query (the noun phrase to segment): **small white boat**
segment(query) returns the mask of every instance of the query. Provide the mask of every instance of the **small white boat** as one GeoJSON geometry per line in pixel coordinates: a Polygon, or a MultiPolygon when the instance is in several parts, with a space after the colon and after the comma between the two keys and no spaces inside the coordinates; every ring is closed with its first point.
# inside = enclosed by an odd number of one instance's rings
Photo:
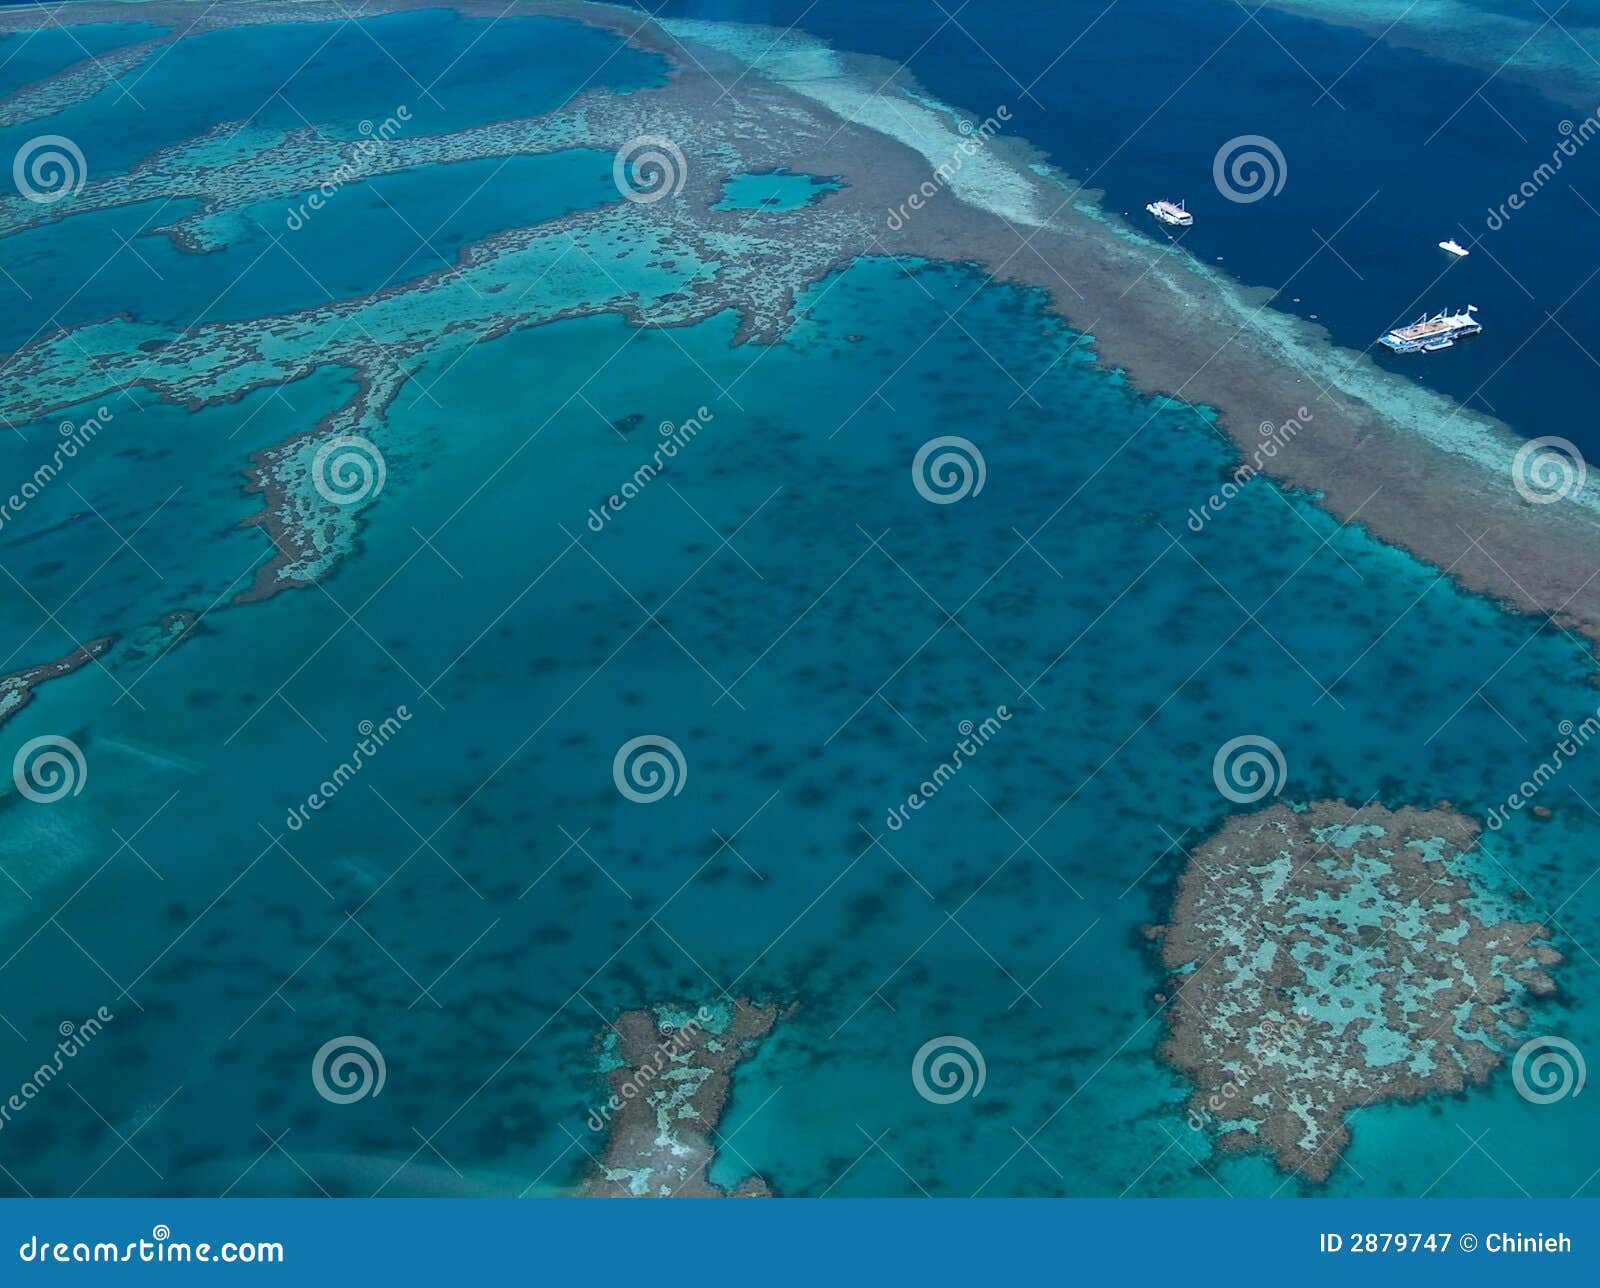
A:
{"type": "Polygon", "coordinates": [[[1147,203],[1146,210],[1162,223],[1177,227],[1190,227],[1193,223],[1193,215],[1187,211],[1182,200],[1176,203],[1163,199],[1147,203]]]}
{"type": "Polygon", "coordinates": [[[1457,257],[1466,257],[1470,254],[1469,250],[1452,238],[1438,243],[1439,248],[1457,257]]]}

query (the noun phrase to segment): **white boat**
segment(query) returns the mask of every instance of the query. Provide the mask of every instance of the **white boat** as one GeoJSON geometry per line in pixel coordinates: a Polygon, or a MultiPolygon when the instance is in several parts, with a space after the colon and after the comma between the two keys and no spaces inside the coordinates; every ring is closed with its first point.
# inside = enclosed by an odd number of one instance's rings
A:
{"type": "Polygon", "coordinates": [[[1483,329],[1476,317],[1476,305],[1468,305],[1464,312],[1452,313],[1446,310],[1429,317],[1425,316],[1408,326],[1394,329],[1382,336],[1377,342],[1398,353],[1437,352],[1454,346],[1457,340],[1466,336],[1479,334],[1483,329]]]}
{"type": "Polygon", "coordinates": [[[1448,239],[1438,243],[1439,248],[1459,257],[1465,257],[1470,254],[1469,250],[1453,239],[1448,239]]]}
{"type": "Polygon", "coordinates": [[[1182,200],[1176,203],[1163,199],[1147,203],[1146,210],[1159,221],[1175,227],[1190,227],[1193,223],[1193,216],[1186,210],[1182,200]]]}

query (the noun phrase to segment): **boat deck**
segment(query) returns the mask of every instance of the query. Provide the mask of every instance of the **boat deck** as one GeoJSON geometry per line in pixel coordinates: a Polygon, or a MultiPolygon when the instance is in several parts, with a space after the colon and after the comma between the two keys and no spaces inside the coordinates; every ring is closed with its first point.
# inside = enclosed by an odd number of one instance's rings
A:
{"type": "Polygon", "coordinates": [[[1467,311],[1458,313],[1441,312],[1407,326],[1393,329],[1380,338],[1379,342],[1397,352],[1432,351],[1449,347],[1459,338],[1480,333],[1483,328],[1474,315],[1473,309],[1470,305],[1467,311]]]}
{"type": "Polygon", "coordinates": [[[1193,215],[1185,209],[1183,202],[1175,203],[1162,199],[1147,204],[1146,210],[1161,222],[1178,227],[1187,227],[1193,225],[1193,215]]]}

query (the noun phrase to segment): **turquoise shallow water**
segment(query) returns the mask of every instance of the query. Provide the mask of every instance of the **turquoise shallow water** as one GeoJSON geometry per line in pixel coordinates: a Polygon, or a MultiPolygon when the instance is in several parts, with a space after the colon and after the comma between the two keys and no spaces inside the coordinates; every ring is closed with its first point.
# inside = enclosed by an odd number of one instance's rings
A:
{"type": "MultiPolygon", "coordinates": [[[[593,1085],[584,1049],[601,1013],[654,996],[715,994],[717,982],[802,1003],[738,1090],[739,1155],[789,1193],[822,1190],[863,1147],[858,1119],[931,1191],[968,1193],[1004,1164],[997,1192],[1118,1192],[1137,1177],[1148,1192],[1210,1192],[1214,1183],[1167,1143],[1163,1129],[1182,1132],[1182,1088],[1155,1060],[1154,963],[1133,928],[1161,915],[1176,862],[1167,841],[1208,831],[1223,816],[1208,764],[1219,736],[1259,729],[1287,749],[1292,794],[1482,803],[1504,793],[1509,733],[1484,702],[1450,715],[1480,678],[1505,663],[1487,696],[1531,740],[1592,704],[1579,650],[1434,582],[1432,574],[1262,487],[1236,501],[1207,540],[1182,533],[1183,507],[1226,463],[1214,433],[1188,408],[1155,409],[1076,361],[1044,373],[1032,406],[986,422],[987,486],[969,507],[928,508],[911,488],[906,462],[932,426],[974,424],[999,391],[949,378],[981,342],[1011,337],[1019,376],[1041,375],[1070,339],[1021,297],[994,291],[963,314],[968,330],[910,351],[975,283],[967,274],[865,263],[821,289],[790,345],[729,349],[730,323],[631,338],[614,319],[567,323],[440,358],[437,400],[396,412],[390,498],[328,588],[229,613],[136,684],[141,711],[93,672],[48,687],[7,737],[84,722],[96,790],[47,812],[53,842],[89,864],[176,790],[136,843],[163,879],[121,853],[62,917],[119,981],[143,972],[104,1063],[84,1067],[78,1086],[117,1122],[183,1084],[182,1100],[140,1135],[172,1167],[250,1153],[255,1120],[295,1125],[306,1149],[403,1154],[535,1030],[540,1035],[437,1141],[456,1166],[534,1176],[569,1180],[575,1160],[560,1126],[578,1127],[593,1085]],[[667,389],[705,398],[716,418],[674,468],[597,537],[582,527],[587,505],[631,472],[667,389]],[[878,850],[863,835],[955,742],[955,724],[1006,702],[1017,715],[958,786],[878,850]],[[373,721],[404,702],[415,718],[351,793],[247,869],[291,806],[373,721]],[[387,1053],[385,1098],[336,1114],[301,1085],[321,1033],[367,1032],[387,1053]],[[988,1096],[951,1112],[907,1094],[908,1057],[928,1032],[970,1033],[990,1062],[988,1096]],[[615,795],[610,753],[640,731],[666,731],[690,758],[685,794],[648,811],[615,795]],[[835,435],[803,413],[819,363],[845,400],[910,358],[886,395],[896,411],[835,435]],[[629,360],[591,410],[561,412],[573,363],[627,343],[629,360]],[[1030,534],[1156,410],[1113,467],[1141,484],[1137,510],[1120,489],[1090,486],[1023,551],[1013,528],[1030,534]],[[438,555],[418,546],[482,482],[481,459],[499,460],[556,416],[437,538],[438,555]],[[1082,1086],[1038,1143],[1065,1183],[1015,1142],[1082,1086]],[[1250,605],[1295,572],[1255,627],[1189,555],[1250,605]],[[158,963],[159,946],[238,875],[224,902],[158,963]],[[1025,836],[1093,774],[1024,852],[984,798],[1025,836]],[[694,511],[727,534],[781,488],[725,551],[694,511]],[[1149,567],[1122,610],[1101,616],[1113,592],[1149,567]],[[1267,631],[1335,692],[1326,701],[1267,631]],[[1087,629],[1032,690],[1042,711],[1016,694],[1087,629]],[[637,413],[648,423],[620,440],[608,423],[637,413]],[[358,930],[343,913],[398,872],[362,912],[358,930]],[[472,451],[448,450],[461,424],[473,426],[472,451]],[[916,582],[961,617],[948,626],[916,582]],[[782,633],[841,574],[821,607],[782,633]]],[[[1535,1109],[1499,1087],[1435,1105],[1377,1112],[1358,1126],[1351,1161],[1383,1191],[1421,1188],[1466,1127],[1495,1126],[1500,1162],[1551,1191],[1583,1181],[1539,1153],[1535,1109]]],[[[8,967],[50,984],[5,1009],[22,1029],[99,1003],[109,981],[62,936],[45,933],[8,967]]],[[[1559,900],[1569,847],[1593,832],[1575,799],[1551,823],[1513,825],[1495,851],[1537,898],[1559,900]]],[[[31,1187],[77,1184],[61,1114],[16,1125],[31,1187]]],[[[195,556],[140,540],[152,564],[187,568],[201,595],[219,594],[254,547],[239,534],[195,556]]],[[[834,1192],[915,1191],[877,1156],[842,1180],[834,1192]]],[[[162,593],[126,553],[105,575],[145,611],[162,593]]],[[[1271,1191],[1280,1178],[1255,1160],[1211,1165],[1234,1192],[1271,1191]]],[[[11,854],[38,846],[39,815],[13,802],[2,818],[11,854]]],[[[1499,1192],[1488,1162],[1454,1169],[1448,1192],[1499,1192]]],[[[1589,998],[1592,964],[1576,953],[1561,974],[1566,997],[1589,998]]],[[[96,1186],[144,1188],[138,1162],[118,1160],[96,1186]]],[[[1562,1031],[1593,1034],[1593,1011],[1574,1002],[1562,1031]]],[[[327,385],[286,391],[304,409],[339,394],[327,385]]],[[[1596,909],[1582,894],[1561,915],[1580,926],[1596,909]]],[[[1347,1170],[1333,1188],[1374,1193],[1347,1170]]],[[[228,495],[201,474],[197,494],[228,495]]]]}
{"type": "Polygon", "coordinates": [[[715,209],[794,209],[808,204],[827,192],[837,188],[837,181],[804,174],[776,171],[767,173],[738,175],[726,184],[715,209]]]}
{"type": "Polygon", "coordinates": [[[0,37],[0,94],[8,95],[29,84],[116,47],[153,38],[166,30],[153,24],[131,23],[94,23],[47,27],[24,33],[8,33],[0,37]]]}
{"type": "Polygon", "coordinates": [[[124,312],[134,320],[177,328],[282,313],[378,291],[453,264],[464,246],[495,233],[615,200],[610,154],[578,149],[551,155],[481,159],[418,167],[345,186],[306,218],[308,192],[231,207],[215,217],[224,246],[203,256],[179,249],[162,229],[195,212],[194,202],[154,200],[73,217],[70,237],[50,226],[8,238],[0,296],[14,305],[0,316],[0,344],[16,349],[36,336],[42,321],[31,301],[62,301],[48,322],[69,327],[124,312]]]}
{"type": "MultiPolygon", "coordinates": [[[[1288,1183],[1262,1159],[1219,1158],[1184,1123],[1185,1084],[1157,1060],[1159,965],[1138,927],[1164,917],[1182,854],[1234,809],[1212,784],[1212,752],[1240,733],[1271,736],[1289,762],[1285,798],[1454,804],[1481,816],[1598,703],[1587,649],[1560,633],[1461,593],[1431,570],[1258,479],[1197,535],[1184,522],[1232,460],[1205,409],[1140,396],[1027,294],[989,286],[975,270],[864,259],[810,289],[783,343],[735,346],[731,313],[676,331],[637,329],[613,315],[566,321],[471,345],[447,336],[425,356],[382,427],[388,479],[352,554],[322,586],[211,614],[202,633],[166,656],[129,648],[48,687],[3,730],[0,753],[52,731],[80,741],[91,767],[83,794],[45,808],[1,797],[0,1088],[26,1080],[64,1018],[116,1013],[58,1087],[0,1130],[0,1163],[31,1192],[402,1192],[470,1185],[535,1193],[576,1182],[596,1142],[583,1123],[600,1092],[592,1034],[616,1011],[654,1001],[750,994],[797,1004],[736,1080],[715,1181],[761,1172],[779,1193],[1418,1194],[1572,1193],[1593,1171],[1594,1096],[1535,1107],[1500,1076],[1464,1095],[1358,1112],[1347,1161],[1324,1188],[1288,1183]],[[984,1051],[989,1079],[981,1097],[938,1107],[911,1090],[911,1055],[940,1033],[964,1034],[984,1051]],[[345,1032],[376,1042],[388,1065],[383,1095],[343,1106],[317,1096],[307,1072],[321,1043],[345,1032]],[[914,453],[944,433],[972,438],[987,462],[984,490],[953,506],[928,505],[911,484],[914,453]],[[647,732],[671,737],[687,760],[682,792],[647,808],[619,796],[611,772],[617,747],[647,732]],[[975,722],[1004,704],[1013,716],[958,778],[898,831],[883,822],[975,722]],[[410,717],[355,782],[299,829],[285,820],[375,722],[404,706],[410,717]],[[586,519],[688,417],[700,434],[596,533],[586,519]]],[[[226,600],[265,555],[239,473],[250,455],[311,425],[350,396],[348,372],[329,370],[200,410],[115,394],[100,446],[0,533],[2,671],[65,652],[74,639],[226,600]]],[[[1595,925],[1598,756],[1576,759],[1543,797],[1553,818],[1516,814],[1479,860],[1481,885],[1559,923],[1561,993],[1529,1021],[1591,1050],[1600,1042],[1600,969],[1581,947],[1595,925]]],[[[372,241],[331,268],[360,290],[415,246],[375,202],[441,215],[442,175],[343,192],[328,216],[372,241]]],[[[597,158],[582,152],[531,163],[450,231],[480,237],[529,201],[545,216],[600,199],[597,158]]],[[[0,468],[21,477],[54,423],[0,437],[0,468]]],[[[556,274],[530,287],[558,306],[576,279],[556,274]]]]}

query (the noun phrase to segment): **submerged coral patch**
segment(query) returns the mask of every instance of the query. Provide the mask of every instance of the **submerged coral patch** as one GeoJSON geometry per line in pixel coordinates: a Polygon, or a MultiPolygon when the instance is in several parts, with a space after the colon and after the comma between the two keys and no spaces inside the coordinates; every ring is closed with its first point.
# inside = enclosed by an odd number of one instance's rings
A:
{"type": "Polygon", "coordinates": [[[1196,1083],[1189,1105],[1190,1126],[1218,1132],[1221,1149],[1270,1153],[1284,1170],[1326,1180],[1350,1139],[1349,1115],[1375,1102],[1416,1098],[1485,1082],[1521,1027],[1525,999],[1555,991],[1546,969],[1562,960],[1540,924],[1511,918],[1474,880],[1478,824],[1448,809],[1399,809],[1321,801],[1299,809],[1287,804],[1233,819],[1196,851],[1180,879],[1170,921],[1160,932],[1163,964],[1174,973],[1164,1056],[1196,1083]]]}
{"type": "MultiPolygon", "coordinates": [[[[624,1012],[598,1042],[610,1096],[588,1116],[590,1131],[608,1132],[602,1153],[583,1191],[593,1197],[719,1197],[729,1194],[707,1176],[717,1152],[716,1129],[724,1114],[733,1070],[771,1030],[778,1018],[778,1005],[759,1006],[743,999],[696,1009],[670,1004],[624,1012]]],[[[734,1197],[764,1196],[771,1193],[761,1176],[748,1176],[731,1192],[734,1197]]]]}

